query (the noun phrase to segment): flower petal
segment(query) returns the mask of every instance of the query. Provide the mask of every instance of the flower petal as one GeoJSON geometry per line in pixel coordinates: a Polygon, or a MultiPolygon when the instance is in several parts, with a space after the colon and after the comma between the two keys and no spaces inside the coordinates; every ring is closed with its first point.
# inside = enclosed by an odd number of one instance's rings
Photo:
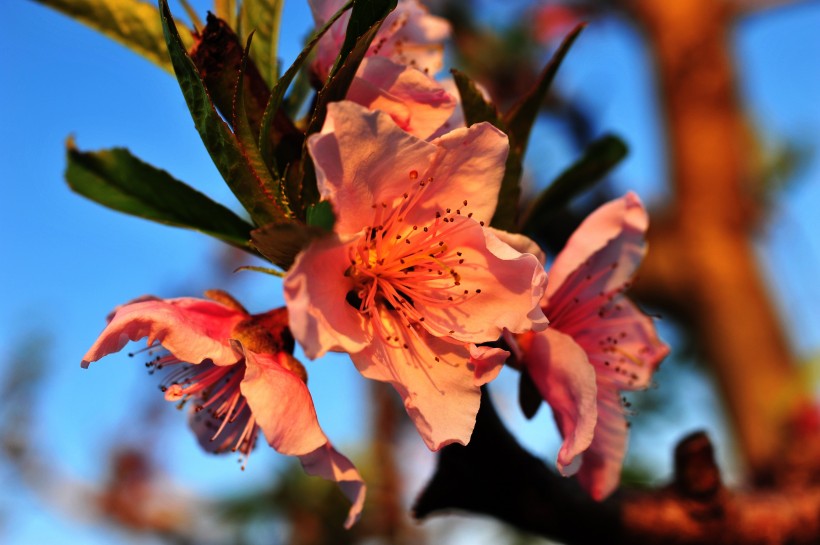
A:
{"type": "Polygon", "coordinates": [[[322,197],[332,201],[336,215],[335,231],[341,235],[359,232],[372,221],[371,206],[384,203],[389,206],[415,183],[410,181],[416,177],[423,179],[437,147],[402,131],[386,113],[368,110],[350,101],[343,101],[329,104],[327,118],[321,133],[308,138],[308,147],[316,168],[318,186],[322,197]]]}
{"type": "Polygon", "coordinates": [[[648,216],[639,198],[634,193],[630,192],[624,196],[604,204],[587,217],[573,234],[550,268],[550,283],[547,289],[546,298],[551,299],[556,291],[564,285],[571,275],[576,274],[583,266],[589,271],[598,271],[617,263],[604,282],[595,283],[600,291],[608,291],[614,287],[622,286],[627,280],[633,276],[646,251],[645,236],[648,225],[648,216]],[[594,255],[596,260],[594,264],[586,265],[594,255]]]}
{"type": "Polygon", "coordinates": [[[605,379],[622,390],[637,390],[645,388],[649,385],[653,374],[662,360],[669,354],[669,347],[659,339],[653,321],[624,296],[619,296],[612,300],[601,315],[594,328],[572,330],[572,335],[576,342],[583,347],[598,376],[605,379]]]}
{"type": "Polygon", "coordinates": [[[302,465],[307,474],[338,482],[342,491],[352,504],[345,523],[345,528],[349,529],[359,518],[363,507],[366,494],[366,487],[362,478],[350,460],[333,448],[329,441],[321,447],[309,453],[299,457],[302,465]]]}
{"type": "Polygon", "coordinates": [[[433,80],[419,71],[381,57],[371,57],[364,60],[348,91],[346,98],[371,110],[378,110],[388,113],[400,128],[422,139],[426,139],[439,129],[450,117],[456,105],[455,99],[433,80]]]}
{"type": "Polygon", "coordinates": [[[249,350],[245,350],[246,362],[245,376],[240,384],[240,389],[267,441],[276,451],[286,455],[302,455],[312,452],[326,443],[327,438],[320,428],[311,396],[306,385],[300,377],[283,367],[283,359],[293,358],[287,353],[268,354],[256,354],[249,350]]]}
{"type": "MultiPolygon", "coordinates": [[[[530,375],[542,396],[552,409],[553,414],[564,441],[557,457],[557,467],[562,474],[569,475],[578,469],[577,458],[591,445],[596,428],[597,411],[596,404],[596,377],[594,368],[590,365],[583,350],[571,337],[553,329],[549,328],[531,336],[531,343],[526,352],[524,363],[530,375]]],[[[582,467],[586,465],[586,455],[582,467]]]]}
{"type": "Polygon", "coordinates": [[[488,225],[495,211],[509,147],[507,136],[489,123],[479,123],[467,128],[456,129],[430,142],[438,148],[434,162],[427,174],[435,181],[427,188],[423,206],[416,207],[412,214],[407,215],[407,222],[422,224],[428,222],[435,212],[444,213],[448,208],[461,210],[464,215],[470,214],[472,219],[483,222],[488,225]]]}
{"type": "MultiPolygon", "coordinates": [[[[351,358],[363,376],[376,380],[390,382],[402,397],[406,410],[428,447],[434,451],[452,443],[467,444],[471,436],[480,402],[480,391],[476,374],[476,365],[472,361],[469,347],[461,343],[456,344],[431,336],[422,328],[410,328],[402,326],[395,311],[381,311],[381,325],[388,339],[399,337],[399,341],[387,341],[383,336],[376,336],[370,345],[357,354],[351,354],[351,358]]],[[[490,358],[498,354],[491,353],[484,356],[490,358]]]]}
{"type": "Polygon", "coordinates": [[[626,453],[628,428],[618,389],[613,384],[598,379],[598,420],[593,440],[588,449],[583,454],[583,460],[577,476],[580,483],[594,499],[601,501],[612,493],[619,483],[622,464],[626,453]]]}
{"type": "Polygon", "coordinates": [[[364,328],[364,321],[358,310],[344,302],[353,285],[345,273],[349,265],[348,244],[333,235],[314,241],[307,249],[300,253],[284,280],[284,292],[289,314],[290,328],[294,336],[302,346],[307,356],[312,359],[319,357],[330,350],[356,352],[362,349],[368,341],[364,328]]]}
{"type": "Polygon", "coordinates": [[[475,386],[481,386],[487,384],[496,378],[500,372],[504,364],[510,356],[510,352],[496,347],[480,346],[470,345],[471,364],[474,368],[475,386]]]}
{"type": "Polygon", "coordinates": [[[458,262],[451,265],[453,270],[459,275],[458,286],[452,291],[462,298],[451,304],[429,304],[421,299],[414,301],[415,308],[425,317],[424,327],[436,336],[449,336],[464,342],[482,343],[496,340],[505,328],[515,333],[546,327],[547,323],[539,303],[543,295],[546,274],[535,256],[518,252],[472,220],[461,216],[455,216],[449,222],[449,233],[442,238],[448,248],[458,249],[458,262]]]}
{"type": "Polygon", "coordinates": [[[109,354],[120,351],[128,342],[148,337],[148,345],[159,343],[181,361],[197,364],[207,359],[218,365],[228,365],[236,363],[242,357],[232,349],[228,340],[235,325],[248,315],[215,302],[191,298],[161,300],[156,298],[148,300],[142,298],[138,301],[116,308],[107,326],[83,358],[82,365],[85,369],[91,362],[96,361],[109,354]]]}

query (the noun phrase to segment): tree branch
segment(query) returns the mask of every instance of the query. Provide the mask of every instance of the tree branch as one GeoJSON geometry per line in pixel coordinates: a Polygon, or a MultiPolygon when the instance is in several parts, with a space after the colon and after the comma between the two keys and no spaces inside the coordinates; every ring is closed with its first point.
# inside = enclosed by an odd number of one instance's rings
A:
{"type": "Polygon", "coordinates": [[[605,543],[612,545],[639,544],[648,545],[772,545],[776,544],[807,545],[820,543],[820,485],[815,471],[813,479],[772,490],[733,492],[723,485],[708,437],[700,431],[682,439],[675,452],[675,476],[672,484],[653,490],[621,490],[604,502],[595,502],[584,493],[573,479],[563,479],[522,448],[502,424],[485,390],[472,439],[467,446],[451,445],[442,449],[435,474],[415,504],[414,513],[417,519],[453,510],[489,515],[526,531],[570,544],[605,543]]]}

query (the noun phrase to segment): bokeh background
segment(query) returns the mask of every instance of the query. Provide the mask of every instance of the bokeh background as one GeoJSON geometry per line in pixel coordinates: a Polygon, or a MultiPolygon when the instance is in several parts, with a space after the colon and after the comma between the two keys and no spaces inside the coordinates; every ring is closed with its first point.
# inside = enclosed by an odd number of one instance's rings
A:
{"type": "MultiPolygon", "coordinates": [[[[117,214],[73,194],[63,180],[65,139],[72,134],[83,151],[120,146],[235,209],[239,209],[201,144],[174,78],[106,37],[29,0],[11,0],[0,39],[0,100],[6,108],[0,142],[3,169],[0,214],[3,294],[0,309],[0,541],[14,545],[56,543],[464,543],[523,543],[531,540],[488,520],[457,515],[416,524],[408,518],[409,506],[435,465],[433,457],[395,409],[392,397],[366,383],[343,356],[306,363],[320,421],[331,439],[371,477],[371,502],[356,532],[340,532],[344,504],[332,485],[303,477],[293,461],[258,447],[244,472],[232,457],[214,457],[199,450],[181,412],[165,402],[139,359],[118,353],[82,371],[78,364],[114,307],[140,295],[197,296],[210,287],[228,289],[253,312],[283,305],[279,279],[234,268],[254,262],[200,235],[117,214]],[[393,460],[386,469],[379,461],[386,452],[393,460]],[[390,447],[378,446],[387,433],[390,447]]],[[[816,394],[820,347],[820,228],[817,213],[820,208],[820,34],[820,2],[748,1],[732,25],[730,49],[754,151],[765,215],[756,234],[756,253],[792,348],[816,394]]],[[[635,189],[652,211],[670,199],[667,139],[649,43],[629,15],[605,2],[576,4],[571,12],[544,2],[483,1],[433,4],[434,10],[458,15],[463,26],[486,43],[499,39],[495,54],[510,53],[533,70],[545,62],[570,21],[580,17],[591,21],[561,67],[550,107],[536,127],[527,160],[531,188],[543,187],[576,158],[587,140],[610,131],[628,142],[631,154],[586,201],[635,189]]],[[[719,460],[730,481],[743,475],[719,390],[684,330],[665,319],[660,328],[675,352],[657,375],[655,388],[632,397],[637,408],[625,479],[633,483],[658,484],[670,475],[673,445],[686,432],[705,428],[717,444],[719,460]]],[[[525,446],[551,463],[559,442],[547,408],[526,422],[516,405],[517,373],[505,370],[490,390],[506,422],[525,446]]],[[[313,23],[305,1],[286,1],[280,53],[286,65],[296,56],[313,23]]],[[[450,51],[448,64],[479,78],[505,62],[517,82],[519,66],[476,47],[469,59],[450,51]]],[[[203,18],[210,2],[192,3],[203,18]]]]}

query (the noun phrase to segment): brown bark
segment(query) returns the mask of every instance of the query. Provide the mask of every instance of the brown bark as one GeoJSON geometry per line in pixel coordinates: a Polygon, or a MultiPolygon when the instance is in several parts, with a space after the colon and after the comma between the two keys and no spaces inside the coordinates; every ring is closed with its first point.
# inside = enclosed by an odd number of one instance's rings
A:
{"type": "Polygon", "coordinates": [[[809,453],[811,471],[796,458],[793,463],[785,462],[784,473],[802,476],[798,479],[784,479],[775,491],[732,492],[723,486],[708,437],[702,433],[692,434],[681,442],[675,452],[675,478],[668,486],[653,490],[622,490],[602,503],[595,502],[584,493],[573,479],[564,479],[548,469],[543,463],[522,449],[501,423],[485,391],[474,434],[468,446],[453,445],[443,448],[435,475],[416,503],[415,515],[420,518],[454,509],[490,515],[524,530],[569,544],[646,545],[808,545],[820,542],[820,475],[815,465],[820,448],[815,426],[812,443],[795,441],[793,450],[802,454],[809,453]]]}
{"type": "Polygon", "coordinates": [[[792,397],[797,377],[785,335],[762,279],[750,237],[758,216],[757,205],[749,188],[751,151],[745,135],[744,120],[736,87],[729,42],[733,14],[726,2],[711,0],[636,0],[630,4],[633,16],[643,27],[654,54],[668,137],[671,181],[674,195],[669,208],[658,216],[649,235],[650,249],[637,289],[646,299],[655,298],[684,314],[704,355],[717,376],[751,474],[760,481],[769,472],[781,440],[780,431],[800,400],[792,397]]]}

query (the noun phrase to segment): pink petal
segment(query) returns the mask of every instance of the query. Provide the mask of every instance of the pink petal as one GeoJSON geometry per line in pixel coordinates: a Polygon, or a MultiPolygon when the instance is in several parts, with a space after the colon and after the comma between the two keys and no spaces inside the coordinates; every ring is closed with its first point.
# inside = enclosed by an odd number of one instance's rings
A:
{"type": "Polygon", "coordinates": [[[388,113],[398,126],[404,130],[422,139],[426,139],[439,129],[449,118],[456,105],[455,99],[433,80],[419,71],[381,57],[371,57],[364,60],[349,90],[346,98],[371,110],[378,110],[388,113]]]}
{"type": "MultiPolygon", "coordinates": [[[[518,252],[523,253],[528,253],[534,255],[542,265],[546,263],[546,256],[544,252],[535,241],[524,235],[509,232],[493,228],[487,228],[498,239],[518,252]]],[[[496,252],[500,256],[500,253],[496,252]]]]}
{"type": "Polygon", "coordinates": [[[450,336],[461,341],[479,343],[496,340],[505,328],[515,333],[546,327],[547,322],[539,304],[547,277],[542,266],[533,255],[519,253],[473,221],[462,216],[455,216],[450,222],[452,233],[443,239],[448,248],[457,248],[464,262],[452,267],[460,276],[458,290],[462,290],[466,300],[444,305],[432,305],[420,300],[415,301],[415,306],[425,318],[424,327],[437,336],[450,336]]]}
{"type": "Polygon", "coordinates": [[[474,368],[475,385],[480,386],[485,385],[497,377],[510,355],[508,351],[494,347],[470,345],[470,349],[471,363],[474,368]]]}
{"type": "MultiPolygon", "coordinates": [[[[371,344],[359,353],[351,354],[351,358],[363,376],[376,380],[390,382],[399,393],[404,401],[405,409],[429,448],[435,451],[451,443],[467,444],[471,436],[480,401],[480,392],[476,376],[476,365],[471,362],[470,348],[462,343],[455,344],[429,335],[422,329],[409,329],[400,323],[395,311],[386,311],[381,312],[381,325],[385,330],[387,338],[399,337],[399,341],[386,341],[382,336],[376,336],[371,344]]],[[[496,354],[486,354],[490,358],[496,354]]]]}
{"type": "Polygon", "coordinates": [[[359,518],[364,505],[366,493],[366,487],[362,478],[350,460],[334,449],[328,441],[323,446],[308,454],[300,456],[300,460],[304,469],[307,474],[321,477],[328,480],[338,482],[342,491],[352,504],[344,527],[349,529],[359,518]]]}
{"type": "Polygon", "coordinates": [[[292,357],[286,353],[270,354],[257,354],[245,349],[246,363],[245,375],[240,385],[240,389],[267,441],[276,451],[286,455],[304,455],[318,449],[327,442],[327,438],[320,428],[311,396],[305,383],[296,375],[282,366],[282,359],[292,357]]]}
{"type": "Polygon", "coordinates": [[[285,300],[288,308],[291,332],[303,347],[307,357],[314,359],[331,350],[354,352],[361,350],[368,342],[363,319],[358,310],[345,302],[347,295],[354,285],[344,273],[350,265],[348,255],[348,244],[333,235],[315,241],[299,255],[285,278],[284,285],[285,300]]]}
{"type": "Polygon", "coordinates": [[[470,214],[475,221],[482,221],[488,226],[496,209],[499,189],[504,172],[509,146],[507,136],[489,123],[480,123],[467,128],[454,130],[431,142],[439,149],[428,175],[434,179],[425,198],[424,207],[418,207],[414,215],[408,214],[407,222],[425,224],[436,211],[444,213],[447,208],[458,209],[465,215],[470,214]]]}
{"type": "Polygon", "coordinates": [[[398,127],[388,114],[381,112],[372,112],[349,100],[329,104],[327,119],[321,134],[311,136],[308,141],[308,148],[316,166],[317,182],[322,197],[332,202],[337,219],[334,229],[341,235],[359,232],[373,220],[372,206],[383,203],[390,207],[407,191],[414,176],[423,179],[433,156],[436,152],[436,147],[407,133],[398,127]]]}
{"type": "Polygon", "coordinates": [[[583,460],[578,475],[579,482],[590,494],[595,499],[599,501],[604,499],[612,493],[619,483],[622,464],[626,453],[628,429],[622,406],[618,388],[604,380],[598,379],[598,421],[592,443],[583,455],[583,460]]]}
{"type": "Polygon", "coordinates": [[[546,298],[552,298],[556,291],[594,255],[596,255],[596,263],[586,267],[588,271],[598,271],[617,263],[617,267],[608,275],[606,282],[600,282],[595,286],[610,291],[605,287],[620,286],[633,276],[646,251],[646,246],[644,238],[648,224],[648,216],[639,198],[630,191],[625,196],[602,205],[586,218],[570,238],[550,269],[550,283],[547,289],[546,298]]]}
{"type": "Polygon", "coordinates": [[[650,384],[652,375],[669,352],[669,347],[660,340],[651,318],[647,316],[624,296],[619,296],[603,308],[603,315],[597,318],[594,328],[566,328],[561,324],[553,324],[564,332],[570,331],[575,341],[584,348],[590,361],[596,369],[597,375],[622,390],[637,390],[645,388],[650,384]]]}
{"type": "Polygon", "coordinates": [[[395,10],[388,16],[378,34],[376,39],[367,55],[378,55],[391,58],[396,63],[414,67],[431,76],[440,71],[443,65],[444,42],[449,36],[452,28],[445,19],[430,15],[426,8],[416,0],[400,0],[395,10]]]}
{"type": "Polygon", "coordinates": [[[159,343],[181,361],[197,364],[207,359],[218,365],[228,365],[236,363],[241,357],[232,349],[228,340],[235,325],[248,315],[215,302],[189,298],[164,300],[157,299],[149,300],[144,299],[117,308],[105,329],[83,358],[82,367],[88,367],[89,363],[120,350],[129,342],[148,337],[148,345],[159,343]]]}
{"type": "MultiPolygon", "coordinates": [[[[567,475],[574,473],[578,466],[578,458],[590,445],[593,440],[593,433],[597,436],[596,425],[597,414],[596,401],[596,377],[594,368],[590,365],[583,349],[568,336],[551,328],[533,335],[525,357],[524,363],[538,390],[552,409],[554,417],[564,440],[557,459],[557,467],[562,474],[567,475]]],[[[584,461],[581,467],[585,467],[587,458],[584,454],[584,461]]]]}

